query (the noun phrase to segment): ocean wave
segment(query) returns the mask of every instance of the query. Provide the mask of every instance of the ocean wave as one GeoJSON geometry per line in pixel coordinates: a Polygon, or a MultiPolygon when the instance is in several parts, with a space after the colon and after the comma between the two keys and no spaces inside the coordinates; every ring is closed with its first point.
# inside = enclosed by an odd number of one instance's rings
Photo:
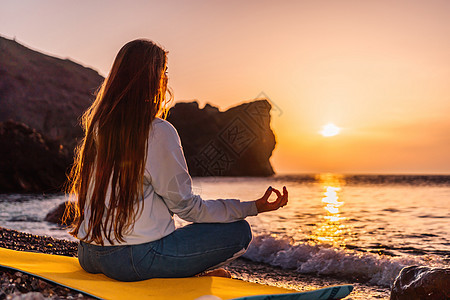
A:
{"type": "Polygon", "coordinates": [[[302,274],[310,274],[323,275],[356,280],[366,282],[366,283],[386,287],[390,286],[403,267],[413,265],[424,265],[424,261],[417,257],[392,257],[365,252],[361,252],[342,248],[336,248],[326,245],[306,243],[295,243],[289,238],[279,238],[268,235],[259,235],[254,237],[252,242],[243,257],[257,262],[261,262],[287,269],[293,269],[302,274]]]}
{"type": "Polygon", "coordinates": [[[43,220],[35,216],[23,215],[17,215],[19,216],[14,216],[8,219],[7,221],[10,222],[40,222],[43,220]]]}

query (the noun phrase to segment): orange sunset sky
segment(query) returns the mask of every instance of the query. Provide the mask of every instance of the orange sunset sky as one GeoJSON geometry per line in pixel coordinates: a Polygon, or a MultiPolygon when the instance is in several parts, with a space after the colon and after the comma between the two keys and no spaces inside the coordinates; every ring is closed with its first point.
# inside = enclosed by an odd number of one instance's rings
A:
{"type": "Polygon", "coordinates": [[[271,161],[277,173],[329,172],[358,173],[450,173],[450,1],[391,1],[312,1],[44,1],[2,0],[0,12],[0,35],[12,38],[36,50],[63,58],[68,58],[97,70],[105,77],[119,48],[132,39],[144,37],[156,41],[169,51],[169,84],[174,91],[175,101],[198,100],[202,106],[208,102],[224,110],[245,101],[251,101],[263,91],[274,105],[271,124],[278,140],[271,161]],[[342,129],[337,136],[325,137],[318,133],[326,123],[333,123],[342,129]]]}

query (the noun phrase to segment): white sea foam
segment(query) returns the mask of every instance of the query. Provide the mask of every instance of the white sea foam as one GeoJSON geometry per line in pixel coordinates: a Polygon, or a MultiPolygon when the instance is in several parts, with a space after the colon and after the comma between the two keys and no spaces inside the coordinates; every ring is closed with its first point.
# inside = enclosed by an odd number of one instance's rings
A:
{"type": "Polygon", "coordinates": [[[267,263],[271,265],[289,269],[294,269],[298,272],[304,274],[312,274],[333,276],[343,278],[357,278],[366,281],[371,284],[387,287],[391,285],[401,269],[406,266],[413,265],[421,265],[424,263],[418,258],[394,257],[382,256],[376,254],[345,249],[340,249],[325,245],[302,243],[294,243],[290,238],[278,238],[268,235],[260,235],[254,237],[244,257],[254,261],[267,263]]]}

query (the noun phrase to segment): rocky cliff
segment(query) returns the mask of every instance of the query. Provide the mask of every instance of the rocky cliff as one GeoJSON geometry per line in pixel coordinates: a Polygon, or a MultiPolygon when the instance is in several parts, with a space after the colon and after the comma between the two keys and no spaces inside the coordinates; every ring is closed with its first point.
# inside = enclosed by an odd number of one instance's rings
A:
{"type": "Polygon", "coordinates": [[[90,105],[94,98],[94,93],[104,79],[96,71],[82,66],[67,59],[61,59],[43,54],[28,48],[12,40],[0,37],[0,123],[9,119],[23,123],[35,129],[50,139],[57,140],[69,148],[73,148],[77,138],[82,135],[82,130],[78,123],[78,119],[84,111],[90,105]]]}
{"type": "Polygon", "coordinates": [[[201,110],[197,102],[183,103],[178,103],[170,109],[167,120],[173,124],[177,129],[181,139],[189,170],[192,176],[267,176],[275,174],[269,161],[276,142],[274,134],[270,127],[270,114],[271,104],[266,100],[258,100],[239,105],[222,112],[217,108],[208,104],[201,110]]]}
{"type": "MultiPolygon", "coordinates": [[[[94,99],[94,93],[104,79],[95,71],[70,61],[49,56],[30,49],[12,40],[0,37],[0,152],[2,161],[0,165],[0,192],[28,192],[53,191],[61,187],[73,156],[73,150],[83,133],[78,120],[94,99]]],[[[271,105],[265,99],[242,104],[222,112],[218,108],[208,105],[200,109],[197,102],[178,103],[170,109],[168,119],[176,128],[180,135],[191,176],[268,176],[274,174],[269,160],[275,145],[275,137],[270,127],[270,113],[271,105]]]]}
{"type": "Polygon", "coordinates": [[[29,193],[46,192],[59,192],[63,187],[66,177],[65,173],[71,163],[72,155],[68,150],[58,143],[43,136],[35,130],[21,123],[7,121],[0,124],[0,193],[8,193],[25,192],[29,193]]]}

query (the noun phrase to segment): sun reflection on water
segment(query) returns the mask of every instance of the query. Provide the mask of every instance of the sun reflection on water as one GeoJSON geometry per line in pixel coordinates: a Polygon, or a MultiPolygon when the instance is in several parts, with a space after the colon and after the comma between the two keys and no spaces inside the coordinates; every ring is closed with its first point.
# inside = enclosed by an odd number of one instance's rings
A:
{"type": "Polygon", "coordinates": [[[321,187],[323,191],[323,196],[321,201],[324,210],[323,213],[325,214],[321,216],[321,221],[316,224],[309,237],[310,240],[321,243],[327,243],[336,246],[345,246],[351,236],[351,231],[349,226],[345,224],[346,217],[341,216],[342,207],[344,203],[340,194],[342,188],[345,184],[345,180],[342,175],[326,173],[328,174],[321,174],[316,176],[316,181],[321,187]]]}

